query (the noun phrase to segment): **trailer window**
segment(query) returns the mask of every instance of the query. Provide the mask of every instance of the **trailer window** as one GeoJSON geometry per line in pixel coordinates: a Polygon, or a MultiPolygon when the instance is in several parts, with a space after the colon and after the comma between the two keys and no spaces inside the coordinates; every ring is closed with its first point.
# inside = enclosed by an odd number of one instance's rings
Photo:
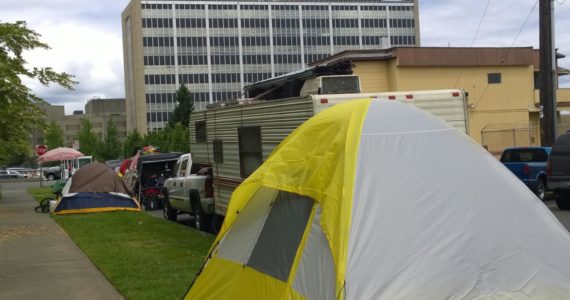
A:
{"type": "Polygon", "coordinates": [[[222,140],[213,140],[213,151],[214,161],[216,162],[223,163],[223,144],[222,140]]]}
{"type": "Polygon", "coordinates": [[[239,155],[240,157],[240,173],[243,178],[247,177],[253,173],[263,162],[262,154],[261,137],[261,130],[259,126],[255,127],[242,127],[238,128],[239,155]]]}
{"type": "Polygon", "coordinates": [[[207,142],[206,127],[206,122],[204,121],[196,121],[195,124],[195,132],[196,142],[198,143],[203,142],[207,142]]]}

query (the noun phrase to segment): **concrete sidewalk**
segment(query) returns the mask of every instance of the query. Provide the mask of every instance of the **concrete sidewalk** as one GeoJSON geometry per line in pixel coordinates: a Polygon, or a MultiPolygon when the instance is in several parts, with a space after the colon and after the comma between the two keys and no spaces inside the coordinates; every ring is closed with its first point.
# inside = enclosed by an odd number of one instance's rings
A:
{"type": "Polygon", "coordinates": [[[48,214],[36,213],[33,208],[38,204],[27,192],[28,187],[38,187],[39,183],[12,182],[2,184],[0,203],[0,299],[122,299],[121,295],[115,289],[59,226],[48,214]]]}

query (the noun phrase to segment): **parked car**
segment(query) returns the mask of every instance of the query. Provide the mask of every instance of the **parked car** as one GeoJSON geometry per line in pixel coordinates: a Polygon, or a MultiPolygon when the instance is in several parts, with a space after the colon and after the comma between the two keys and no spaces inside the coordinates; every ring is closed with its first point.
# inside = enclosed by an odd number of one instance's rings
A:
{"type": "Polygon", "coordinates": [[[500,161],[512,172],[520,179],[542,200],[544,200],[547,187],[547,174],[548,162],[551,151],[551,147],[516,147],[514,148],[508,148],[503,151],[500,161]]]}
{"type": "Polygon", "coordinates": [[[548,184],[549,188],[553,190],[555,199],[558,207],[561,209],[570,209],[570,133],[565,133],[558,137],[552,148],[549,164],[548,184]]]}
{"type": "Polygon", "coordinates": [[[5,169],[7,170],[0,170],[0,179],[10,179],[21,178],[25,178],[25,176],[17,171],[9,170],[5,169]]]}
{"type": "Polygon", "coordinates": [[[56,180],[61,178],[61,167],[59,166],[54,166],[52,167],[42,168],[42,172],[44,177],[48,180],[56,180]]]}
{"type": "Polygon", "coordinates": [[[213,184],[212,168],[208,165],[193,163],[190,153],[180,156],[174,167],[171,178],[167,179],[164,184],[165,192],[164,190],[165,202],[163,208],[163,214],[164,218],[176,222],[178,214],[187,213],[193,216],[194,225],[198,230],[216,232],[216,220],[211,218],[214,211],[213,184]]]}
{"type": "Polygon", "coordinates": [[[23,177],[28,178],[33,178],[36,172],[35,170],[30,168],[16,167],[9,167],[5,169],[9,171],[14,171],[19,173],[23,175],[23,177]]]}

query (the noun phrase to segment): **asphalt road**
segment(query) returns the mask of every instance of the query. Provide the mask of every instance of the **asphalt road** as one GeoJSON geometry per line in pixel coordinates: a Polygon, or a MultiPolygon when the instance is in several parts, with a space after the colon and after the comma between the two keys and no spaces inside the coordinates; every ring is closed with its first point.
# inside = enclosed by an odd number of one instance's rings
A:
{"type": "Polygon", "coordinates": [[[546,200],[548,201],[545,201],[546,206],[550,209],[557,218],[563,225],[566,229],[570,231],[570,211],[566,210],[567,211],[560,210],[556,205],[555,201],[551,200],[546,200]]]}

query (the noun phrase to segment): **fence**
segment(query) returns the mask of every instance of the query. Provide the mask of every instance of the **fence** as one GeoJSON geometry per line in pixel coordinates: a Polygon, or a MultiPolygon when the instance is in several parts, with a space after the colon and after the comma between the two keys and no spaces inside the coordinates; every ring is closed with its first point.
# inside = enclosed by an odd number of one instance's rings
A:
{"type": "MultiPolygon", "coordinates": [[[[482,145],[488,149],[488,151],[495,155],[500,155],[505,148],[512,147],[539,146],[541,145],[541,139],[536,127],[529,123],[521,123],[517,124],[490,124],[484,127],[481,131],[482,145]]],[[[558,135],[570,130],[570,123],[558,123],[558,135]]]]}

